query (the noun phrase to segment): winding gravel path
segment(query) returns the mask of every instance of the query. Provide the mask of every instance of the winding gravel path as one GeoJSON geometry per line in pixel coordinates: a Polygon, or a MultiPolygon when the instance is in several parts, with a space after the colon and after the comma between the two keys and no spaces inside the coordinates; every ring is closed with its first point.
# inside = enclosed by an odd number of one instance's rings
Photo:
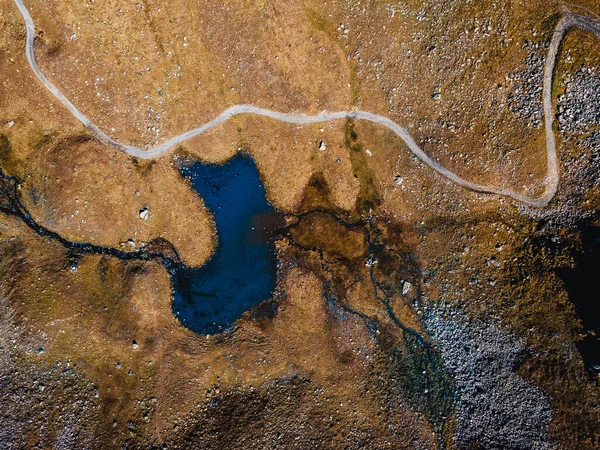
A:
{"type": "Polygon", "coordinates": [[[292,124],[310,124],[343,119],[363,120],[385,126],[401,138],[415,156],[444,177],[462,187],[473,191],[499,195],[511,198],[531,207],[546,207],[556,194],[559,178],[556,144],[553,128],[554,117],[552,99],[552,86],[554,70],[560,45],[569,29],[576,27],[593,33],[600,39],[600,22],[583,15],[575,14],[565,10],[565,14],[556,26],[546,62],[543,83],[543,106],[545,118],[547,157],[547,172],[544,179],[545,191],[540,197],[532,198],[507,189],[479,184],[468,181],[446,168],[426,154],[417,144],[406,129],[387,117],[368,112],[357,110],[322,113],[317,115],[289,114],[261,108],[251,105],[241,104],[230,107],[212,120],[197,128],[187,131],[160,144],[145,149],[123,144],[108,135],[86,117],[42,72],[36,61],[34,51],[35,28],[31,15],[22,0],[14,0],[25,22],[27,31],[26,44],[26,55],[32,70],[45,87],[80,121],[102,141],[115,147],[135,157],[146,159],[157,157],[183,142],[200,135],[235,116],[245,114],[253,114],[292,124]]]}

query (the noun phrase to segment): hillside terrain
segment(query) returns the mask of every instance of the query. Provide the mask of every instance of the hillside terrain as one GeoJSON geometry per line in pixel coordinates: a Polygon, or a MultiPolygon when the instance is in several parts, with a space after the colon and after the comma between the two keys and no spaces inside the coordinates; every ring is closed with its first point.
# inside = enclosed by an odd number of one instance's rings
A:
{"type": "Polygon", "coordinates": [[[86,126],[39,80],[26,57],[27,27],[17,1],[1,0],[0,9],[0,444],[1,448],[359,449],[594,449],[600,447],[600,310],[596,269],[600,255],[600,36],[594,34],[600,8],[597,2],[456,0],[358,1],[145,0],[126,2],[22,0],[35,25],[33,51],[41,72],[95,127],[86,126]],[[250,224],[266,231],[253,239],[269,239],[275,289],[220,332],[201,332],[179,316],[177,308],[186,301],[186,277],[201,271],[223,244],[219,214],[195,183],[193,164],[226,166],[240,154],[253,162],[265,213],[250,224]],[[361,110],[401,125],[429,160],[467,182],[517,194],[517,198],[465,189],[421,157],[385,123],[350,115],[317,123],[291,123],[255,114],[239,114],[150,158],[132,156],[123,148],[151,149],[204,124],[236,105],[247,105],[295,117],[361,110]],[[553,114],[544,112],[544,75],[557,24],[574,14],[587,18],[591,27],[573,26],[560,42],[548,92],[553,114]],[[556,140],[557,189],[542,205],[517,200],[543,198],[549,187],[548,134],[556,140]]]}

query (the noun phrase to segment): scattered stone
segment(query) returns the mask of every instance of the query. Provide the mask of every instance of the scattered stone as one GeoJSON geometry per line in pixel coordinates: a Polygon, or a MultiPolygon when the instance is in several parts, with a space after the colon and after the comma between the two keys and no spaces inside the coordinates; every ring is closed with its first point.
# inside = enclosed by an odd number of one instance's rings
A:
{"type": "Polygon", "coordinates": [[[543,91],[543,75],[546,56],[545,55],[547,44],[536,44],[526,41],[524,45],[530,52],[525,61],[526,67],[523,71],[513,72],[508,75],[508,79],[513,85],[513,91],[509,96],[508,100],[509,108],[521,121],[526,122],[529,127],[538,128],[542,125],[543,111],[542,93],[543,91]]]}
{"type": "Polygon", "coordinates": [[[322,151],[326,150],[327,147],[326,146],[324,142],[325,141],[320,141],[319,145],[318,150],[322,151]]]}
{"type": "Polygon", "coordinates": [[[370,255],[365,263],[366,266],[369,267],[370,267],[378,263],[378,260],[374,257],[376,256],[370,255]]]}
{"type": "Polygon", "coordinates": [[[573,75],[568,77],[565,88],[565,94],[559,97],[558,114],[559,131],[562,133],[576,135],[587,134],[593,129],[600,126],[600,70],[594,70],[584,66],[573,75]]]}
{"type": "MultiPolygon", "coordinates": [[[[23,338],[23,331],[17,324],[14,311],[4,299],[0,297],[0,383],[0,444],[1,449],[42,448],[69,449],[74,448],[101,448],[85,425],[100,422],[98,405],[94,400],[92,393],[93,385],[68,363],[48,365],[44,363],[35,364],[22,357],[27,350],[21,342],[23,338]],[[16,345],[6,345],[12,341],[16,345]],[[52,431],[48,433],[49,425],[52,431]]],[[[40,347],[37,353],[44,353],[44,349],[40,347]]]]}
{"type": "Polygon", "coordinates": [[[409,281],[404,281],[402,284],[402,294],[405,295],[411,291],[412,285],[409,281]]]}
{"type": "Polygon", "coordinates": [[[148,220],[149,218],[149,211],[148,207],[143,207],[139,212],[139,218],[143,220],[148,220]]]}
{"type": "Polygon", "coordinates": [[[133,340],[132,343],[132,348],[135,350],[139,348],[139,345],[136,340],[133,340]]]}
{"type": "Polygon", "coordinates": [[[372,152],[368,149],[366,149],[366,154],[371,157],[373,156],[372,152]]]}
{"type": "Polygon", "coordinates": [[[13,127],[15,123],[13,120],[11,120],[7,122],[6,125],[9,128],[13,127]]]}

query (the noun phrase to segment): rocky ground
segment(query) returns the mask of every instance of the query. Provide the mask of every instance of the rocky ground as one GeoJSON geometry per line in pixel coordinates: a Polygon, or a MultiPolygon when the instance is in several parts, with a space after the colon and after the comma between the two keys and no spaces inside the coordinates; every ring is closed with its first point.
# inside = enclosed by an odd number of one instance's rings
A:
{"type": "MultiPolygon", "coordinates": [[[[72,361],[57,361],[52,366],[42,367],[32,362],[23,364],[20,360],[31,342],[26,344],[16,322],[16,315],[4,297],[0,302],[0,331],[2,338],[0,345],[0,401],[2,405],[0,439],[4,448],[12,450],[24,448],[41,449],[50,447],[59,449],[88,448],[99,445],[99,435],[94,434],[95,425],[98,421],[98,391],[73,365],[72,361]]],[[[43,354],[44,350],[40,347],[31,353],[43,354]]]]}
{"type": "Polygon", "coordinates": [[[541,102],[543,87],[543,75],[546,58],[546,53],[549,43],[534,43],[526,40],[523,47],[531,53],[525,58],[526,70],[511,73],[508,77],[512,85],[513,91],[509,97],[509,106],[511,111],[517,116],[519,120],[527,123],[529,127],[538,128],[543,124],[543,107],[541,102]]]}
{"type": "Polygon", "coordinates": [[[478,321],[470,321],[451,310],[444,313],[440,310],[433,309],[426,312],[425,325],[439,346],[445,363],[452,373],[456,386],[455,402],[456,414],[455,442],[462,448],[477,443],[485,448],[496,449],[552,449],[548,436],[548,429],[552,416],[552,409],[547,395],[540,389],[525,381],[514,372],[524,354],[523,342],[505,333],[492,324],[478,321]]]}
{"type": "MultiPolygon", "coordinates": [[[[567,135],[583,135],[596,134],[591,132],[596,131],[600,124],[600,108],[598,105],[600,98],[600,73],[595,69],[583,65],[575,74],[569,75],[566,81],[565,93],[559,97],[558,113],[559,131],[567,135]]],[[[588,138],[581,141],[588,149],[596,140],[588,138]]]]}

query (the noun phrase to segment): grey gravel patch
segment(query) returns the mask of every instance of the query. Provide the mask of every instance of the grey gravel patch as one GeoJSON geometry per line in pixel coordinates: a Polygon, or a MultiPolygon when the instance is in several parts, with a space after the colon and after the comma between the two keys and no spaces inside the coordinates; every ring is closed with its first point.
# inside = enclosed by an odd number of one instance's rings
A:
{"type": "Polygon", "coordinates": [[[454,438],[458,448],[466,448],[477,443],[487,449],[552,449],[547,437],[548,427],[552,417],[552,411],[548,398],[542,390],[528,383],[515,373],[515,369],[524,352],[523,342],[501,330],[495,325],[478,321],[468,321],[457,313],[451,311],[449,318],[438,309],[426,311],[424,322],[427,331],[437,342],[446,367],[453,374],[456,390],[456,429],[454,438]]]}
{"type": "Polygon", "coordinates": [[[513,91],[509,96],[508,101],[509,109],[518,117],[521,122],[526,122],[529,127],[538,128],[543,124],[543,104],[542,100],[544,67],[546,58],[545,54],[547,50],[548,44],[537,44],[527,41],[523,45],[531,51],[525,60],[526,66],[525,70],[509,73],[508,78],[513,86],[513,91]]]}
{"type": "MultiPolygon", "coordinates": [[[[559,97],[558,116],[559,131],[564,134],[567,139],[577,137],[568,135],[574,135],[587,134],[596,127],[600,127],[600,70],[587,67],[584,66],[574,74],[567,77],[565,88],[565,94],[559,97]]],[[[588,141],[584,139],[580,143],[591,145],[594,141],[588,141]]]]}

